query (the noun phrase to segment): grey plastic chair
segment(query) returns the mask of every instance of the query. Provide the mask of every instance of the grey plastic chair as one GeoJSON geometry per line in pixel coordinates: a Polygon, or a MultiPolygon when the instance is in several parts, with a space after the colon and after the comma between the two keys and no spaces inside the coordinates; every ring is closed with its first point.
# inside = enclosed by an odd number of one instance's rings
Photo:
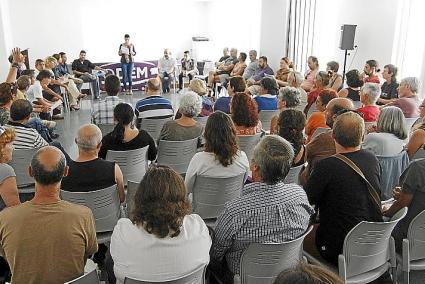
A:
{"type": "Polygon", "coordinates": [[[158,144],[158,151],[157,164],[170,166],[173,169],[180,174],[185,174],[189,165],[190,161],[197,151],[197,147],[199,138],[198,137],[193,139],[181,141],[174,141],[160,140],[158,144]]]}
{"type": "Polygon", "coordinates": [[[277,110],[261,110],[259,113],[259,117],[262,124],[263,129],[267,132],[269,132],[271,127],[271,122],[272,118],[276,115],[279,115],[279,111],[277,110]]]}
{"type": "Polygon", "coordinates": [[[314,102],[309,109],[307,113],[307,119],[311,117],[310,116],[313,114],[311,113],[318,112],[318,110],[316,106],[316,103],[314,102]]]}
{"type": "Polygon", "coordinates": [[[205,128],[208,118],[208,116],[203,116],[205,117],[194,117],[194,120],[198,122],[205,128]]]}
{"type": "Polygon", "coordinates": [[[37,152],[39,148],[35,149],[31,149],[15,150],[14,149],[13,154],[12,162],[11,160],[10,165],[14,170],[16,175],[16,180],[19,193],[35,193],[35,182],[33,178],[29,176],[28,172],[28,168],[31,162],[33,155],[37,152]]]}
{"type": "Polygon", "coordinates": [[[98,277],[97,270],[95,269],[90,272],[83,275],[71,281],[64,283],[67,284],[100,284],[100,281],[98,277]]]}
{"type": "Polygon", "coordinates": [[[299,184],[299,175],[304,165],[300,165],[300,166],[290,168],[290,169],[286,177],[285,178],[284,183],[292,183],[299,184]]]}
{"type": "Polygon", "coordinates": [[[109,150],[107,151],[106,160],[116,162],[119,166],[123,174],[124,185],[130,180],[140,182],[146,172],[148,165],[147,153],[149,148],[149,145],[142,148],[137,149],[133,150],[121,151],[115,151],[109,150]]]}
{"type": "Polygon", "coordinates": [[[115,127],[115,124],[97,124],[97,125],[100,129],[102,133],[102,136],[104,136],[113,131],[115,127]]]}
{"type": "Polygon", "coordinates": [[[316,129],[311,137],[311,141],[312,140],[316,137],[323,133],[327,132],[331,129],[328,128],[320,127],[316,129]]]}
{"type": "Polygon", "coordinates": [[[421,118],[416,117],[414,118],[405,118],[405,125],[408,132],[409,134],[410,132],[412,127],[416,122],[416,121],[421,118]]]}
{"type": "Polygon", "coordinates": [[[368,283],[378,278],[391,268],[393,279],[393,284],[397,282],[396,269],[396,257],[394,240],[391,236],[391,232],[396,225],[407,213],[407,206],[397,212],[389,222],[370,222],[362,221],[351,230],[345,238],[343,248],[343,253],[339,255],[338,260],[339,275],[345,283],[368,283]]]}
{"type": "Polygon", "coordinates": [[[245,173],[232,177],[223,178],[215,177],[197,176],[195,182],[193,189],[193,211],[204,219],[208,219],[217,218],[223,210],[225,203],[239,197],[243,186],[245,173]]]}
{"type": "Polygon", "coordinates": [[[92,210],[95,222],[98,243],[102,243],[109,242],[114,228],[120,216],[120,201],[116,185],[100,190],[88,192],[72,192],[61,190],[61,195],[62,199],[69,202],[86,206],[92,210]]]}
{"type": "Polygon", "coordinates": [[[425,158],[425,149],[423,147],[425,146],[423,146],[419,149],[418,149],[414,156],[412,160],[420,159],[425,158]]]}
{"type": "Polygon", "coordinates": [[[140,182],[128,181],[127,185],[126,204],[126,211],[127,217],[128,217],[133,209],[134,205],[134,198],[138,188],[140,182]]]}
{"type": "Polygon", "coordinates": [[[410,280],[409,277],[410,270],[425,270],[425,209],[415,217],[411,222],[408,229],[407,238],[403,239],[402,250],[402,256],[397,255],[397,259],[402,266],[403,276],[403,283],[408,284],[410,280]]]}
{"type": "Polygon", "coordinates": [[[143,118],[141,122],[140,129],[142,129],[148,132],[155,142],[156,141],[157,141],[159,137],[164,124],[169,121],[173,118],[156,119],[143,118]]]}
{"type": "Polygon", "coordinates": [[[201,284],[205,283],[205,274],[206,266],[203,266],[198,268],[194,271],[188,275],[181,278],[174,280],[153,282],[138,280],[126,277],[124,280],[124,284],[148,284],[152,283],[181,284],[201,284]]]}
{"type": "Polygon", "coordinates": [[[386,200],[392,198],[392,191],[394,187],[398,185],[400,176],[404,171],[407,167],[409,163],[409,158],[406,151],[402,151],[402,152],[396,155],[390,156],[376,156],[380,164],[382,169],[381,182],[380,186],[381,190],[381,199],[386,200]]]}
{"type": "Polygon", "coordinates": [[[357,109],[361,107],[362,107],[362,102],[360,101],[352,101],[355,109],[357,109]]]}
{"type": "Polygon", "coordinates": [[[254,149],[261,139],[264,133],[258,133],[254,135],[238,135],[239,147],[241,151],[244,151],[247,156],[248,160],[251,161],[254,149]]]}
{"type": "Polygon", "coordinates": [[[280,272],[286,269],[296,266],[302,259],[303,245],[303,241],[306,235],[309,234],[313,227],[311,225],[306,232],[296,239],[287,242],[276,244],[263,244],[253,243],[243,252],[240,263],[240,275],[234,275],[234,284],[271,284],[280,272]]]}

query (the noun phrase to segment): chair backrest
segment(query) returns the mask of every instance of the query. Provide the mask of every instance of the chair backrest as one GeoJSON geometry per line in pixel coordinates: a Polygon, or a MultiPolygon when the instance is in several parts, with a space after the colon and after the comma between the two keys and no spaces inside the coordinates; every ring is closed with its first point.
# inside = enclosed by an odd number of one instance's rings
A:
{"type": "Polygon", "coordinates": [[[113,231],[115,225],[120,217],[120,202],[116,185],[103,189],[89,192],[72,192],[61,190],[61,196],[63,200],[73,203],[83,205],[91,209],[95,220],[96,232],[108,232],[113,231]]]}
{"type": "Polygon", "coordinates": [[[418,159],[425,158],[425,149],[423,147],[422,145],[422,147],[418,149],[413,158],[414,159],[418,159]]]}
{"type": "Polygon", "coordinates": [[[151,282],[153,281],[146,281],[138,280],[126,277],[124,280],[124,284],[141,284],[156,283],[177,284],[203,284],[205,281],[205,272],[206,266],[201,266],[189,274],[181,278],[175,280],[165,281],[151,282]]]}
{"type": "Polygon", "coordinates": [[[37,149],[31,149],[13,150],[13,156],[12,160],[9,165],[14,169],[16,176],[17,187],[23,187],[31,185],[34,185],[35,182],[33,177],[30,177],[28,173],[28,168],[31,162],[33,155],[38,151],[38,147],[37,149]]]}
{"type": "Polygon", "coordinates": [[[115,151],[109,150],[107,151],[106,160],[110,161],[114,161],[118,164],[122,171],[124,180],[124,184],[127,184],[128,180],[139,182],[143,177],[146,172],[148,164],[147,154],[149,145],[142,148],[137,149],[133,150],[121,151],[115,151]]]}
{"type": "Polygon", "coordinates": [[[299,184],[299,175],[301,170],[304,165],[302,165],[295,167],[291,167],[286,177],[285,178],[284,183],[292,183],[299,184]]]}
{"type": "MultiPolygon", "coordinates": [[[[362,274],[373,270],[387,263],[392,254],[390,244],[391,233],[396,224],[407,214],[407,208],[405,207],[396,213],[390,221],[386,222],[369,222],[363,221],[356,225],[345,237],[343,248],[343,255],[346,265],[346,276],[347,278],[362,274]]],[[[341,269],[341,264],[339,268],[341,269]]]]}
{"type": "Polygon", "coordinates": [[[311,113],[318,112],[318,111],[315,101],[310,107],[307,113],[307,119],[313,114],[311,113]]]}
{"type": "Polygon", "coordinates": [[[115,124],[97,124],[97,125],[100,129],[102,133],[102,136],[104,136],[113,131],[115,127],[115,124]]]}
{"type": "Polygon", "coordinates": [[[329,131],[329,128],[321,127],[320,127],[316,128],[316,129],[311,137],[311,140],[313,140],[313,139],[321,134],[326,132],[329,131]]]}
{"type": "Polygon", "coordinates": [[[250,162],[253,154],[253,151],[255,147],[259,142],[260,141],[263,134],[264,133],[258,133],[254,135],[238,135],[239,147],[241,151],[244,151],[247,156],[247,157],[250,162]]]}
{"type": "Polygon", "coordinates": [[[128,181],[127,186],[126,202],[127,212],[128,217],[134,207],[134,198],[138,188],[140,182],[128,181]]]}
{"type": "Polygon", "coordinates": [[[97,270],[95,269],[90,272],[83,275],[75,279],[65,283],[66,284],[100,284],[100,281],[98,277],[97,270]]]}
{"type": "Polygon", "coordinates": [[[392,196],[392,191],[394,187],[398,185],[400,176],[407,167],[409,163],[409,159],[406,151],[402,151],[401,153],[395,155],[389,156],[381,156],[377,155],[377,159],[378,159],[382,169],[381,184],[380,183],[381,191],[381,199],[384,200],[390,199],[392,196]]]}
{"type": "Polygon", "coordinates": [[[409,241],[409,260],[412,261],[412,260],[425,259],[425,209],[415,217],[411,222],[408,229],[407,238],[409,241]]]}
{"type": "Polygon", "coordinates": [[[195,182],[193,189],[193,211],[199,215],[204,219],[217,218],[223,210],[225,203],[239,197],[243,186],[245,173],[242,173],[236,176],[224,178],[215,177],[197,176],[195,182]]]}
{"type": "Polygon", "coordinates": [[[146,118],[142,119],[141,123],[140,128],[148,132],[155,142],[156,141],[157,141],[159,137],[164,124],[168,121],[172,120],[171,116],[170,118],[158,119],[152,119],[146,118]]]}
{"type": "Polygon", "coordinates": [[[302,259],[303,245],[303,241],[306,235],[313,229],[311,225],[306,232],[296,239],[287,242],[276,244],[263,244],[253,243],[242,253],[240,264],[240,275],[242,284],[268,284],[273,283],[274,280],[281,271],[297,265],[302,259]]]}
{"type": "Polygon", "coordinates": [[[277,110],[261,110],[259,113],[259,117],[262,124],[263,129],[266,131],[270,131],[271,126],[271,122],[272,118],[276,115],[279,115],[279,111],[277,110]]]}
{"type": "Polygon", "coordinates": [[[198,122],[205,128],[208,118],[208,116],[204,116],[202,117],[194,117],[194,120],[198,122]]]}
{"type": "Polygon", "coordinates": [[[169,166],[179,173],[182,174],[186,173],[190,161],[197,151],[197,147],[199,138],[198,137],[193,139],[181,141],[174,141],[160,140],[158,144],[158,152],[157,163],[161,165],[165,165],[169,166]]]}
{"type": "Polygon", "coordinates": [[[362,107],[362,102],[360,101],[352,101],[355,109],[357,109],[361,107],[362,107]]]}
{"type": "Polygon", "coordinates": [[[413,117],[415,118],[405,118],[405,125],[408,133],[410,133],[412,127],[418,119],[421,119],[417,117],[413,117]]]}

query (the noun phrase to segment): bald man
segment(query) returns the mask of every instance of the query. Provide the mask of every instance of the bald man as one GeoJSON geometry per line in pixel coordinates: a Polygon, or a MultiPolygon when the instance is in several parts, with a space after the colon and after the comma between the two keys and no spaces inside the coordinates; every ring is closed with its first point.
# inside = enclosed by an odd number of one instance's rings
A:
{"type": "Polygon", "coordinates": [[[332,135],[332,130],[333,124],[337,116],[338,112],[345,110],[353,110],[354,108],[353,102],[349,99],[345,98],[334,98],[327,104],[325,112],[326,123],[330,128],[328,131],[321,134],[314,138],[310,143],[306,145],[306,160],[308,163],[307,167],[304,168],[300,174],[300,182],[302,186],[305,186],[308,180],[310,174],[316,162],[322,159],[330,156],[336,153],[334,141],[332,135]]]}
{"type": "Polygon", "coordinates": [[[17,284],[24,283],[62,283],[67,282],[83,274],[86,260],[88,256],[94,254],[97,250],[96,230],[92,213],[89,208],[61,200],[59,194],[62,178],[68,174],[68,168],[63,153],[55,147],[47,146],[42,148],[34,155],[29,168],[29,174],[35,178],[35,197],[30,201],[26,202],[21,205],[8,208],[0,212],[0,254],[4,255],[10,267],[12,274],[12,282],[17,284]]]}
{"type": "Polygon", "coordinates": [[[93,124],[85,124],[79,128],[75,141],[78,147],[79,154],[76,160],[69,162],[69,170],[68,174],[63,180],[62,185],[62,189],[66,191],[79,192],[88,192],[103,189],[112,186],[116,184],[121,203],[125,201],[125,196],[123,179],[123,175],[119,165],[114,162],[104,160],[97,157],[101,146],[102,134],[99,128],[93,124]]]}
{"type": "Polygon", "coordinates": [[[140,124],[143,119],[157,119],[170,118],[174,116],[174,111],[171,103],[168,99],[161,97],[160,92],[160,88],[161,84],[159,79],[155,78],[152,78],[148,80],[146,87],[146,91],[147,97],[140,100],[136,103],[135,110],[135,114],[137,118],[137,126],[140,130],[140,124]]]}
{"type": "Polygon", "coordinates": [[[171,52],[168,48],[164,50],[164,55],[163,57],[159,59],[158,64],[159,78],[160,76],[162,87],[162,92],[167,94],[170,90],[170,84],[173,79],[174,79],[175,75],[176,60],[171,56],[171,52]]]}
{"type": "Polygon", "coordinates": [[[317,162],[313,169],[307,184],[304,188],[311,204],[315,204],[320,213],[320,223],[317,229],[305,239],[305,249],[314,255],[319,253],[321,257],[338,266],[338,256],[342,251],[344,239],[348,232],[361,221],[382,222],[382,217],[380,195],[381,167],[376,157],[372,152],[361,149],[365,128],[363,118],[358,114],[352,111],[338,115],[334,121],[332,137],[335,141],[336,154],[317,162]],[[368,183],[353,169],[350,163],[354,164],[363,174],[368,183]]]}

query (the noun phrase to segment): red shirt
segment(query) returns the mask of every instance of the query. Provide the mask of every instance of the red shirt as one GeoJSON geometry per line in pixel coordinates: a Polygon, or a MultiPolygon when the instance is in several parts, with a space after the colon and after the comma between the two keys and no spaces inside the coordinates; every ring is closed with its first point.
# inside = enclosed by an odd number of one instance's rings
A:
{"type": "Polygon", "coordinates": [[[359,112],[363,113],[363,117],[365,122],[376,122],[378,119],[380,113],[380,109],[378,106],[374,105],[368,105],[370,106],[365,106],[358,109],[359,112]]]}
{"type": "Polygon", "coordinates": [[[364,80],[365,83],[375,83],[380,84],[380,81],[378,76],[373,76],[371,77],[367,76],[364,80]]]}
{"type": "Polygon", "coordinates": [[[315,102],[320,93],[323,89],[324,88],[319,88],[321,89],[315,89],[309,92],[308,95],[307,100],[307,104],[304,110],[304,114],[305,112],[306,116],[310,108],[315,102]]]}

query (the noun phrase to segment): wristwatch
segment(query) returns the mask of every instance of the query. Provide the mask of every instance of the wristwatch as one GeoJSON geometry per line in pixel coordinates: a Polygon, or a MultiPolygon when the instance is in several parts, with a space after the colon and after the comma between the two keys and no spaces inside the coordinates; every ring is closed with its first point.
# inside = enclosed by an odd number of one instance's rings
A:
{"type": "Polygon", "coordinates": [[[19,64],[17,63],[12,63],[11,67],[18,68],[19,68],[19,64]]]}

